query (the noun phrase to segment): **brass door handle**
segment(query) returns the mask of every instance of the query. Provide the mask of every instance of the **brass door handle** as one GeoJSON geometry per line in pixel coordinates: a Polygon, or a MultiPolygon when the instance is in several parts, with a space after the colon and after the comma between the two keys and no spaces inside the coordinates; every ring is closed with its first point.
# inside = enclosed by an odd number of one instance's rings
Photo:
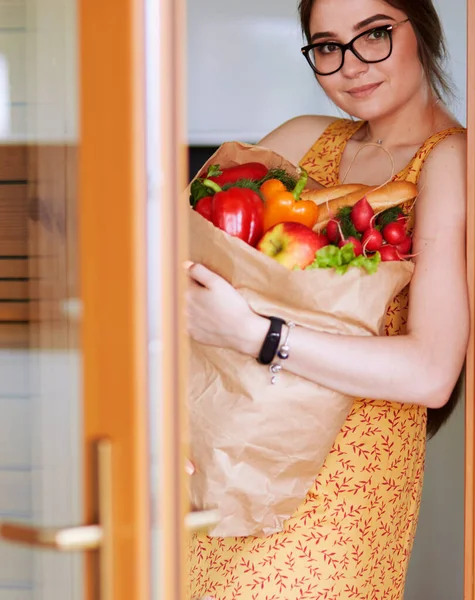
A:
{"type": "Polygon", "coordinates": [[[202,531],[203,532],[208,531],[219,523],[220,516],[217,510],[212,509],[210,510],[199,510],[188,513],[185,518],[185,528],[188,532],[193,533],[202,531]]]}
{"type": "Polygon", "coordinates": [[[0,537],[7,541],[24,544],[40,548],[53,549],[64,552],[69,551],[82,551],[98,549],[101,545],[103,538],[103,532],[101,527],[97,525],[57,529],[51,528],[36,528],[13,523],[4,523],[0,525],[0,537]]]}
{"type": "Polygon", "coordinates": [[[98,556],[100,567],[100,583],[99,588],[100,600],[113,600],[114,596],[113,592],[112,555],[112,482],[111,478],[112,468],[112,447],[109,440],[99,440],[96,445],[97,475],[97,504],[99,524],[61,528],[44,528],[28,526],[18,523],[0,523],[0,539],[30,546],[64,552],[98,550],[98,556]]]}
{"type": "MultiPolygon", "coordinates": [[[[202,532],[207,532],[218,524],[220,519],[219,512],[215,509],[209,509],[207,510],[193,510],[185,516],[185,528],[189,533],[202,532]]],[[[195,473],[195,465],[190,459],[186,458],[185,463],[185,471],[189,477],[195,473]]]]}

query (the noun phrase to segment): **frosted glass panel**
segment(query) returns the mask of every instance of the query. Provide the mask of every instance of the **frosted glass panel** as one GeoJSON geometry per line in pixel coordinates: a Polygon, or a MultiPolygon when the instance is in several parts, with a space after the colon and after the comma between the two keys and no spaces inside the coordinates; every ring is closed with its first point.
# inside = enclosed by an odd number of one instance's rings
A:
{"type": "MultiPolygon", "coordinates": [[[[80,478],[81,472],[81,359],[77,341],[77,315],[68,310],[77,295],[76,188],[78,113],[76,0],[0,0],[0,494],[0,520],[47,526],[73,525],[82,521],[80,478]]],[[[82,595],[81,559],[0,542],[0,600],[79,600],[82,595]]]]}

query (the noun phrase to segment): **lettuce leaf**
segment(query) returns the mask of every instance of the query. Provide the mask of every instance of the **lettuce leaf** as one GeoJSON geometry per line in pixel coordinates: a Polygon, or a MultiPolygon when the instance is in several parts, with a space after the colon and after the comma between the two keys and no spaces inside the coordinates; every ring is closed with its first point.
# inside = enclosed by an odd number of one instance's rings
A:
{"type": "Polygon", "coordinates": [[[341,249],[333,245],[329,245],[317,251],[315,260],[305,269],[330,268],[335,269],[335,272],[341,275],[345,274],[349,267],[364,268],[368,274],[372,274],[376,272],[381,261],[381,254],[377,252],[371,256],[361,256],[355,257],[353,244],[349,243],[342,247],[341,249]]]}

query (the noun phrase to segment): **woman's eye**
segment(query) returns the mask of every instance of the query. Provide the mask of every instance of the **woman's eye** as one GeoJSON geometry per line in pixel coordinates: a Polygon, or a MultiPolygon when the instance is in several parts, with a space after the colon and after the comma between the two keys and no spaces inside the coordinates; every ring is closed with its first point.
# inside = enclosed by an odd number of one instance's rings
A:
{"type": "Polygon", "coordinates": [[[367,34],[367,39],[371,41],[378,41],[387,39],[388,35],[389,35],[387,30],[385,29],[381,29],[377,30],[373,30],[367,34]]]}
{"type": "Polygon", "coordinates": [[[329,43],[325,43],[327,44],[321,44],[317,47],[317,51],[321,54],[330,54],[335,52],[339,50],[339,46],[335,44],[329,43]]]}

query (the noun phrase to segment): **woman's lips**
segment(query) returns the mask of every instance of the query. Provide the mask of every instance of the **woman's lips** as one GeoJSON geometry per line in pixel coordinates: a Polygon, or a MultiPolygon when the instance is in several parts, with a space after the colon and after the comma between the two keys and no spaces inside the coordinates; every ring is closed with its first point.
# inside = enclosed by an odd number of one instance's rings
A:
{"type": "Polygon", "coordinates": [[[380,82],[375,84],[371,84],[359,87],[352,88],[346,92],[354,98],[365,98],[372,94],[381,84],[380,82]]]}

